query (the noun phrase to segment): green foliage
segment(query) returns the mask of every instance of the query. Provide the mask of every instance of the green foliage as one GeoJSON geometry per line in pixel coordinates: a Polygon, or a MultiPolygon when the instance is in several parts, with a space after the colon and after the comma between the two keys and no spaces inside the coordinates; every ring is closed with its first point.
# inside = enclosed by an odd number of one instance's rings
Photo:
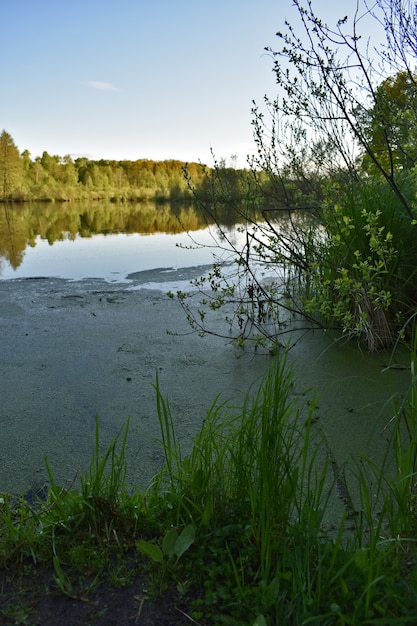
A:
{"type": "MultiPolygon", "coordinates": [[[[319,465],[317,453],[321,442],[314,439],[310,413],[305,413],[291,394],[293,378],[286,368],[285,358],[273,367],[265,384],[252,401],[247,401],[240,415],[212,406],[189,457],[183,458],[173,437],[165,402],[164,415],[160,415],[161,429],[169,427],[171,434],[163,437],[167,462],[166,471],[156,483],[163,490],[173,522],[191,520],[197,536],[184,561],[182,576],[205,593],[194,603],[195,613],[219,624],[306,623],[316,624],[411,623],[415,592],[406,600],[411,582],[402,580],[403,558],[410,558],[415,549],[407,538],[399,545],[395,539],[399,527],[413,535],[413,528],[403,526],[406,519],[410,520],[410,486],[401,481],[394,499],[392,490],[397,483],[384,468],[376,468],[370,463],[382,501],[376,518],[374,495],[369,493],[368,464],[364,459],[358,465],[358,479],[363,488],[363,508],[353,533],[347,534],[343,518],[336,534],[326,532],[323,519],[332,488],[328,480],[326,463],[319,465]],[[396,505],[400,492],[405,504],[399,509],[396,505]],[[402,552],[400,546],[407,547],[408,557],[402,552]],[[396,615],[405,616],[397,622],[396,615]]],[[[415,449],[411,454],[398,446],[397,466],[407,473],[408,457],[415,459],[415,449]]],[[[158,548],[158,560],[162,562],[163,549],[158,548]]],[[[400,430],[402,407],[397,411],[400,430]]]]}
{"type": "Polygon", "coordinates": [[[317,250],[317,257],[306,277],[308,287],[302,303],[308,313],[318,312],[326,323],[340,328],[346,336],[361,339],[372,352],[384,346],[391,346],[399,337],[415,303],[414,287],[416,279],[417,260],[416,255],[417,229],[410,221],[397,197],[386,184],[374,181],[354,185],[347,191],[339,195],[339,201],[322,211],[323,239],[317,250]]]}
{"type": "Polygon", "coordinates": [[[368,125],[369,141],[372,150],[364,154],[362,165],[366,171],[376,174],[380,173],[376,167],[372,155],[383,164],[384,170],[399,174],[403,171],[410,171],[417,164],[416,139],[417,111],[417,89],[416,76],[408,71],[404,70],[383,80],[376,90],[374,104],[371,109],[363,113],[365,123],[368,125]]]}
{"type": "Polygon", "coordinates": [[[22,169],[22,165],[19,153],[10,134],[3,130],[0,136],[0,200],[6,200],[15,197],[20,198],[22,191],[21,181],[20,178],[22,169]]]}
{"type": "MultiPolygon", "coordinates": [[[[249,342],[272,349],[279,343],[286,332],[300,328],[300,318],[304,319],[307,327],[332,327],[342,331],[345,337],[358,339],[372,351],[392,345],[403,332],[403,328],[415,305],[416,267],[416,235],[414,219],[416,188],[414,172],[410,171],[396,178],[395,189],[379,177],[352,180],[347,184],[337,174],[322,178],[316,189],[316,206],[320,199],[322,207],[306,211],[292,209],[263,211],[260,218],[254,212],[251,216],[242,205],[234,209],[236,218],[246,215],[246,224],[238,229],[234,239],[218,221],[218,247],[223,253],[222,262],[214,262],[212,271],[193,283],[197,290],[176,293],[192,328],[201,334],[211,333],[221,335],[216,316],[213,326],[211,311],[223,310],[228,329],[222,335],[233,339],[238,346],[244,346],[249,342]]],[[[216,219],[217,193],[214,189],[211,204],[203,209],[216,219]]],[[[280,186],[291,178],[279,178],[280,186]]],[[[283,200],[282,195],[276,195],[277,205],[283,200]]]]}
{"type": "MultiPolygon", "coordinates": [[[[206,197],[211,187],[210,178],[219,178],[216,170],[197,163],[187,163],[177,160],[156,161],[145,159],[116,161],[103,159],[94,161],[82,156],[74,160],[69,156],[50,155],[45,150],[41,157],[32,158],[26,149],[20,155],[12,137],[4,130],[0,138],[0,201],[61,201],[107,199],[120,202],[131,201],[146,201],[191,203],[192,197],[190,181],[191,176],[193,189],[201,198],[206,197]]],[[[224,198],[242,199],[252,176],[247,170],[239,170],[234,167],[227,167],[222,164],[221,179],[224,198]]]]}
{"type": "Polygon", "coordinates": [[[158,586],[161,591],[165,590],[173,578],[177,583],[177,588],[181,593],[185,590],[186,585],[178,576],[178,564],[180,560],[189,550],[195,540],[195,529],[193,524],[188,524],[179,533],[177,528],[173,527],[166,531],[160,544],[154,542],[154,541],[142,539],[136,543],[136,547],[139,552],[148,557],[160,567],[156,577],[158,582],[158,586]]]}

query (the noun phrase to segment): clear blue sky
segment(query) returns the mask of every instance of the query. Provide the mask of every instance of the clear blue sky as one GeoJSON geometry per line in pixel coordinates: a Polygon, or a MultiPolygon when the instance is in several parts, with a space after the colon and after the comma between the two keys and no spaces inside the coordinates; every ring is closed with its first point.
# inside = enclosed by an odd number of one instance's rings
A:
{"type": "MultiPolygon", "coordinates": [[[[291,19],[296,13],[289,0],[2,0],[0,10],[2,33],[0,40],[0,61],[2,92],[0,107],[0,128],[9,131],[20,151],[28,148],[33,158],[46,150],[51,154],[120,159],[162,159],[201,160],[211,164],[210,146],[218,157],[228,158],[235,153],[240,155],[239,163],[243,165],[245,156],[253,150],[251,119],[252,99],[261,103],[264,94],[275,95],[272,61],[264,52],[264,46],[277,46],[276,31],[283,28],[285,18],[291,19]]],[[[312,1],[322,17],[329,17],[329,2],[325,0],[312,1]]],[[[331,18],[353,11],[357,0],[347,0],[331,18]]]]}

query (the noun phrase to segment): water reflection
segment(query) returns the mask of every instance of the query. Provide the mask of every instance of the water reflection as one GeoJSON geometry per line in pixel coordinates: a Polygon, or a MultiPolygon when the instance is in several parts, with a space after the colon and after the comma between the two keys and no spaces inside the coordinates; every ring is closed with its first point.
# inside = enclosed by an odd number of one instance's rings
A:
{"type": "MultiPolygon", "coordinates": [[[[207,226],[203,216],[190,206],[174,206],[150,202],[144,203],[117,203],[99,201],[86,203],[58,203],[0,204],[0,277],[5,278],[17,277],[23,262],[33,264],[45,251],[41,249],[59,242],[65,242],[67,249],[62,245],[60,252],[55,251],[50,256],[51,263],[57,255],[68,254],[68,242],[77,242],[77,254],[82,250],[87,251],[86,242],[79,241],[94,238],[98,235],[114,238],[118,235],[140,234],[153,235],[161,233],[174,235],[188,231],[196,231],[207,226]],[[37,247],[36,254],[31,253],[37,247]]],[[[101,243],[100,251],[109,255],[113,246],[107,246],[107,252],[101,243]]],[[[32,273],[29,267],[24,274],[32,273]]],[[[94,255],[90,246],[90,258],[94,255]]],[[[124,245],[125,252],[129,246],[124,245]]],[[[140,268],[132,267],[133,271],[140,268]]]]}

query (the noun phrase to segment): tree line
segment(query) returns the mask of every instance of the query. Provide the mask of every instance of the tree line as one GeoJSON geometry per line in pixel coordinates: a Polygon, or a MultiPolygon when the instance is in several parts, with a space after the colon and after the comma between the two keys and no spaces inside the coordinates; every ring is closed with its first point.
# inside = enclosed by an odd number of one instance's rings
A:
{"type": "MultiPolygon", "coordinates": [[[[191,202],[196,192],[204,196],[210,194],[210,184],[209,179],[212,169],[195,162],[188,163],[178,160],[155,161],[150,159],[126,160],[92,160],[85,157],[73,158],[69,155],[50,155],[47,151],[33,159],[27,149],[20,153],[10,133],[3,129],[0,138],[0,201],[18,202],[33,201],[65,201],[102,199],[144,201],[148,200],[177,202],[191,202]],[[192,179],[192,190],[187,176],[192,179]]],[[[222,165],[223,176],[235,200],[242,196],[247,186],[242,179],[248,176],[248,172],[237,170],[233,167],[227,167],[223,160],[222,165]]]]}

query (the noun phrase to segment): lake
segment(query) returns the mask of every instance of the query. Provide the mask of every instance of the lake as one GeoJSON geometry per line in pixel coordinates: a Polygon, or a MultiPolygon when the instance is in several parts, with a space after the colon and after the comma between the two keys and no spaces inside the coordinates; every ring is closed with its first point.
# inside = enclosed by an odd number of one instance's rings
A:
{"type": "MultiPolygon", "coordinates": [[[[191,206],[173,207],[169,205],[94,202],[0,205],[0,317],[2,321],[2,404],[0,415],[2,430],[0,485],[14,491],[26,490],[35,476],[38,483],[46,479],[42,461],[45,453],[61,471],[63,480],[89,462],[96,413],[100,414],[103,439],[113,436],[129,415],[132,419],[135,480],[144,480],[160,462],[151,443],[158,431],[152,382],[157,368],[164,391],[171,398],[181,434],[188,440],[198,429],[209,405],[223,391],[235,402],[254,381],[260,382],[268,366],[268,357],[246,353],[237,360],[230,345],[218,336],[201,338],[190,333],[182,310],[166,294],[180,280],[188,284],[187,273],[179,268],[207,269],[215,258],[227,259],[227,250],[220,250],[213,237],[216,233],[191,206]],[[11,279],[42,278],[49,279],[13,283],[11,279]],[[137,285],[149,288],[141,294],[133,290],[137,285]]],[[[376,462],[384,455],[387,432],[393,410],[391,396],[405,394],[410,383],[408,350],[383,351],[372,357],[352,343],[341,344],[330,335],[317,330],[303,336],[290,352],[290,358],[302,380],[295,387],[307,397],[315,391],[319,401],[316,428],[322,430],[340,467],[361,452],[376,462]],[[400,369],[387,370],[387,364],[400,364],[400,369]]],[[[239,243],[243,235],[231,224],[226,230],[232,241],[239,243]]],[[[215,326],[220,327],[220,312],[213,311],[215,326]]]]}
{"type": "Polygon", "coordinates": [[[26,205],[4,204],[0,206],[0,281],[21,278],[36,278],[48,276],[73,280],[88,278],[100,278],[110,282],[126,282],[128,274],[160,268],[172,269],[175,279],[175,270],[179,268],[210,265],[220,254],[219,248],[213,249],[213,227],[208,227],[192,207],[172,207],[166,204],[144,203],[118,204],[98,201],[87,203],[34,203],[26,205]]]}

